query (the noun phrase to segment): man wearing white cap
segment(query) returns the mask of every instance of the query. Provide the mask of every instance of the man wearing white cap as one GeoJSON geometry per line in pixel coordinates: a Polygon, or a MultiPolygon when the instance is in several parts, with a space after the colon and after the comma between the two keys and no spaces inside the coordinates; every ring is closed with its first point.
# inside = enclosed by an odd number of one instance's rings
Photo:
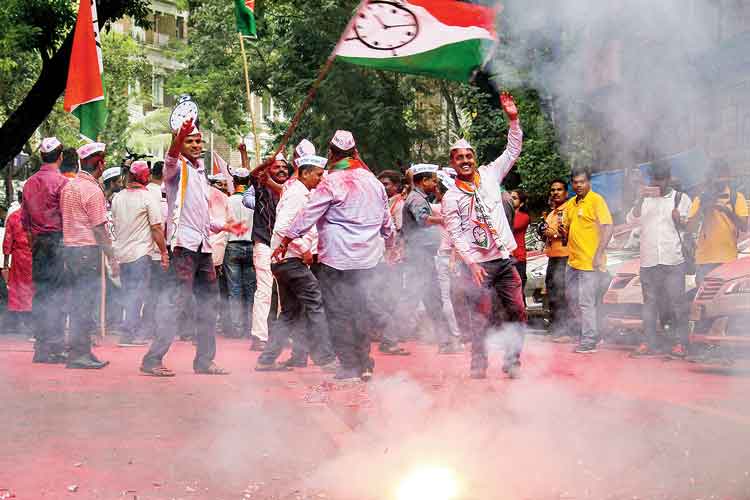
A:
{"type": "Polygon", "coordinates": [[[282,259],[292,241],[305,235],[313,226],[317,226],[319,241],[318,247],[320,268],[318,277],[328,318],[333,345],[341,365],[335,377],[342,380],[359,378],[370,380],[375,363],[370,356],[370,342],[365,330],[356,326],[357,321],[362,321],[366,306],[366,289],[371,286],[375,267],[381,259],[383,251],[382,238],[390,247],[393,228],[388,207],[388,200],[383,186],[360,159],[353,136],[349,131],[336,131],[329,145],[328,169],[330,173],[321,181],[305,207],[297,216],[287,230],[279,234],[284,237],[274,252],[275,258],[282,259]]]}
{"type": "Polygon", "coordinates": [[[422,164],[411,167],[414,187],[404,203],[402,233],[405,240],[407,284],[406,288],[407,294],[404,301],[406,308],[415,311],[421,299],[436,328],[436,336],[440,346],[438,351],[442,354],[453,354],[461,351],[458,341],[450,333],[448,324],[443,315],[439,284],[437,278],[435,259],[440,243],[440,227],[443,222],[443,217],[433,214],[431,203],[434,199],[438,184],[437,175],[438,165],[422,164]]]}
{"type": "Polygon", "coordinates": [[[242,200],[250,179],[250,171],[244,167],[234,169],[230,168],[230,172],[233,177],[235,192],[229,196],[227,204],[227,216],[229,221],[240,222],[249,229],[240,235],[229,234],[223,265],[223,271],[227,281],[229,297],[229,310],[232,328],[224,335],[240,338],[248,334],[251,325],[250,318],[256,286],[256,277],[253,265],[253,244],[252,239],[253,211],[243,205],[242,200]]]}
{"type": "Polygon", "coordinates": [[[268,323],[272,300],[273,280],[271,269],[271,237],[275,222],[277,205],[282,191],[281,186],[289,179],[289,167],[284,155],[280,153],[272,160],[266,161],[251,172],[251,182],[255,195],[252,236],[254,244],[253,251],[253,263],[255,268],[257,284],[253,302],[252,323],[251,335],[252,339],[251,350],[262,351],[268,339],[268,323]]]}
{"type": "MultiPolygon", "coordinates": [[[[307,366],[308,351],[312,353],[312,360],[326,371],[335,371],[337,367],[336,358],[332,346],[320,286],[310,266],[318,266],[313,257],[317,254],[317,232],[314,227],[304,236],[289,243],[286,259],[272,261],[271,268],[277,283],[282,310],[280,320],[273,323],[270,338],[256,365],[256,371],[287,371],[293,366],[307,366]],[[277,360],[290,337],[294,340],[296,354],[290,358],[291,363],[277,364],[277,360]]],[[[299,157],[296,161],[299,177],[290,184],[279,201],[271,247],[276,248],[282,240],[282,235],[307,202],[311,193],[323,177],[326,159],[312,155],[299,157]]]]}
{"type": "Polygon", "coordinates": [[[174,308],[175,319],[170,327],[160,329],[142,363],[141,372],[156,376],[169,376],[173,374],[164,368],[163,359],[170,347],[175,335],[176,318],[180,312],[191,307],[193,294],[202,308],[196,315],[197,338],[196,355],[193,362],[194,372],[199,374],[222,375],[229,373],[213,363],[216,351],[215,336],[215,319],[217,292],[217,279],[211,252],[210,235],[224,230],[242,233],[247,229],[238,224],[228,224],[223,220],[212,219],[209,212],[209,186],[202,159],[203,145],[201,133],[193,124],[192,119],[187,119],[175,134],[165,159],[164,176],[168,204],[167,239],[173,250],[172,261],[178,282],[178,290],[174,308]]]}
{"type": "Polygon", "coordinates": [[[81,162],[80,169],[76,176],[67,183],[61,194],[61,203],[63,219],[63,235],[65,263],[69,274],[71,293],[70,327],[71,332],[69,357],[66,364],[67,368],[90,369],[101,369],[109,363],[100,361],[91,351],[91,334],[96,331],[96,323],[93,318],[91,304],[97,303],[100,295],[101,251],[108,258],[113,277],[119,275],[119,266],[114,256],[109,233],[106,227],[107,213],[105,197],[99,183],[105,164],[105,143],[89,143],[78,149],[78,154],[81,162]]]}
{"type": "Polygon", "coordinates": [[[121,278],[126,318],[123,328],[124,332],[118,345],[122,347],[145,345],[147,335],[145,322],[140,319],[140,312],[151,280],[151,255],[158,250],[162,268],[166,271],[169,265],[169,257],[167,253],[163,228],[164,220],[161,211],[161,202],[146,188],[150,178],[150,168],[144,160],[133,161],[129,168],[127,186],[113,199],[111,210],[115,235],[114,246],[115,255],[121,268],[121,278]]]}
{"type": "MultiPolygon", "coordinates": [[[[510,256],[516,245],[514,237],[503,207],[500,184],[521,153],[522,133],[518,119],[518,111],[511,95],[504,92],[500,98],[501,105],[509,121],[509,131],[506,149],[499,158],[487,165],[476,167],[475,151],[467,141],[461,140],[452,147],[450,153],[451,167],[457,172],[456,189],[447,191],[442,202],[444,222],[458,254],[469,271],[473,285],[468,282],[466,293],[468,298],[485,320],[485,325],[473,332],[471,374],[472,378],[485,378],[488,363],[486,341],[487,333],[491,327],[499,328],[504,319],[524,323],[526,318],[521,287],[521,280],[510,256]],[[478,307],[491,297],[493,311],[488,315],[485,307],[478,307]]],[[[504,332],[506,347],[503,371],[513,378],[518,373],[523,338],[517,326],[511,326],[504,332]]]]}
{"type": "Polygon", "coordinates": [[[66,359],[64,353],[65,347],[62,306],[64,302],[62,295],[64,268],[62,252],[62,214],[60,206],[60,194],[68,179],[60,174],[59,167],[63,158],[63,146],[58,139],[52,137],[43,139],[40,150],[42,164],[39,171],[27,180],[24,187],[24,202],[21,208],[21,223],[28,234],[32,253],[32,278],[36,292],[33,299],[34,333],[36,340],[33,361],[39,363],[63,363],[66,359]]]}

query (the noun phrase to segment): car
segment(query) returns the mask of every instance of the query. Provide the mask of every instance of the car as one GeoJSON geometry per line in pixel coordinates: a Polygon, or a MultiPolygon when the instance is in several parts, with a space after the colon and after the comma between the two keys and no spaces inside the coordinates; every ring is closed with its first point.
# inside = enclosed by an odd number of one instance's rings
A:
{"type": "MultiPolygon", "coordinates": [[[[689,320],[690,343],[725,346],[731,347],[734,354],[741,352],[750,353],[750,330],[747,326],[750,322],[750,258],[741,258],[733,262],[724,264],[707,275],[692,304],[689,320]]],[[[750,239],[748,242],[742,257],[750,257],[750,239]]]]}

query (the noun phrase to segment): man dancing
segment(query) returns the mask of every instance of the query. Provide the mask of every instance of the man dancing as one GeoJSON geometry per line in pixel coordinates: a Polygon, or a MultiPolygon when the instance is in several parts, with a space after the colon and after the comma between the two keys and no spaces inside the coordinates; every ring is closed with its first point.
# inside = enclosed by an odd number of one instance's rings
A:
{"type": "MultiPolygon", "coordinates": [[[[525,322],[526,318],[521,287],[521,280],[510,256],[516,245],[514,237],[503,208],[500,184],[519,156],[522,148],[522,133],[518,119],[518,111],[511,95],[505,92],[500,97],[501,105],[509,121],[509,129],[507,147],[501,156],[489,164],[477,168],[475,151],[467,141],[461,139],[450,150],[450,163],[457,173],[456,190],[449,190],[443,198],[442,207],[444,222],[457,252],[468,269],[473,285],[467,284],[466,296],[474,306],[480,306],[486,293],[491,295],[492,307],[490,313],[483,307],[477,308],[480,315],[485,316],[483,324],[473,332],[471,371],[471,378],[485,378],[488,364],[486,337],[490,327],[499,327],[503,320],[525,322]]],[[[506,347],[503,371],[510,377],[517,376],[520,365],[520,356],[523,340],[517,326],[513,326],[505,333],[506,347]]]]}

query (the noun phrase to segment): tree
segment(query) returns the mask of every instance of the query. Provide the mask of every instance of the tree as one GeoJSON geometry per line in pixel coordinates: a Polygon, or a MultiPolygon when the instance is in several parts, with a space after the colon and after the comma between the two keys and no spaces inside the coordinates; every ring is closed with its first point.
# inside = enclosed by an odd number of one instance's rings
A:
{"type": "MultiPolygon", "coordinates": [[[[0,37],[0,46],[5,54],[18,54],[14,59],[30,61],[35,58],[39,69],[32,75],[26,74],[18,90],[9,91],[4,88],[11,82],[18,67],[8,61],[8,57],[0,58],[0,75],[3,79],[0,95],[10,96],[11,105],[3,109],[3,123],[0,127],[0,169],[4,167],[20,150],[51,112],[65,87],[70,57],[77,6],[66,0],[5,0],[0,16],[4,29],[0,37]]],[[[148,0],[101,0],[97,5],[100,30],[109,22],[128,14],[140,25],[147,26],[148,0]]]]}

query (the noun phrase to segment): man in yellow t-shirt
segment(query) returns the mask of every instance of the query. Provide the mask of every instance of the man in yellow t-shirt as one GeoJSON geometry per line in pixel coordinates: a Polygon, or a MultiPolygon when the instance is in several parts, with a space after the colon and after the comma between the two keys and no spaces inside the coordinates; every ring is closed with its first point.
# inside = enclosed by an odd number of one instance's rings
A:
{"type": "Polygon", "coordinates": [[[737,259],[737,246],[739,234],[747,229],[748,211],[746,199],[743,194],[732,189],[729,168],[723,160],[715,162],[703,193],[694,199],[688,215],[688,229],[698,233],[695,256],[696,268],[696,281],[699,286],[707,274],[720,265],[737,259]]]}
{"type": "Polygon", "coordinates": [[[561,228],[563,222],[567,199],[567,182],[557,178],[550,183],[549,193],[552,211],[546,216],[543,235],[545,242],[545,253],[548,259],[545,281],[545,285],[550,314],[551,337],[554,342],[569,342],[571,337],[567,327],[565,291],[565,279],[568,260],[568,243],[561,228]]]}
{"type": "Polygon", "coordinates": [[[571,317],[571,332],[581,335],[575,353],[595,353],[598,342],[596,302],[598,285],[597,272],[606,271],[606,248],[612,236],[612,218],[605,200],[601,195],[591,191],[590,172],[583,168],[574,168],[571,174],[572,187],[577,196],[567,202],[564,217],[565,236],[567,237],[569,255],[566,273],[566,296],[571,317]]]}

